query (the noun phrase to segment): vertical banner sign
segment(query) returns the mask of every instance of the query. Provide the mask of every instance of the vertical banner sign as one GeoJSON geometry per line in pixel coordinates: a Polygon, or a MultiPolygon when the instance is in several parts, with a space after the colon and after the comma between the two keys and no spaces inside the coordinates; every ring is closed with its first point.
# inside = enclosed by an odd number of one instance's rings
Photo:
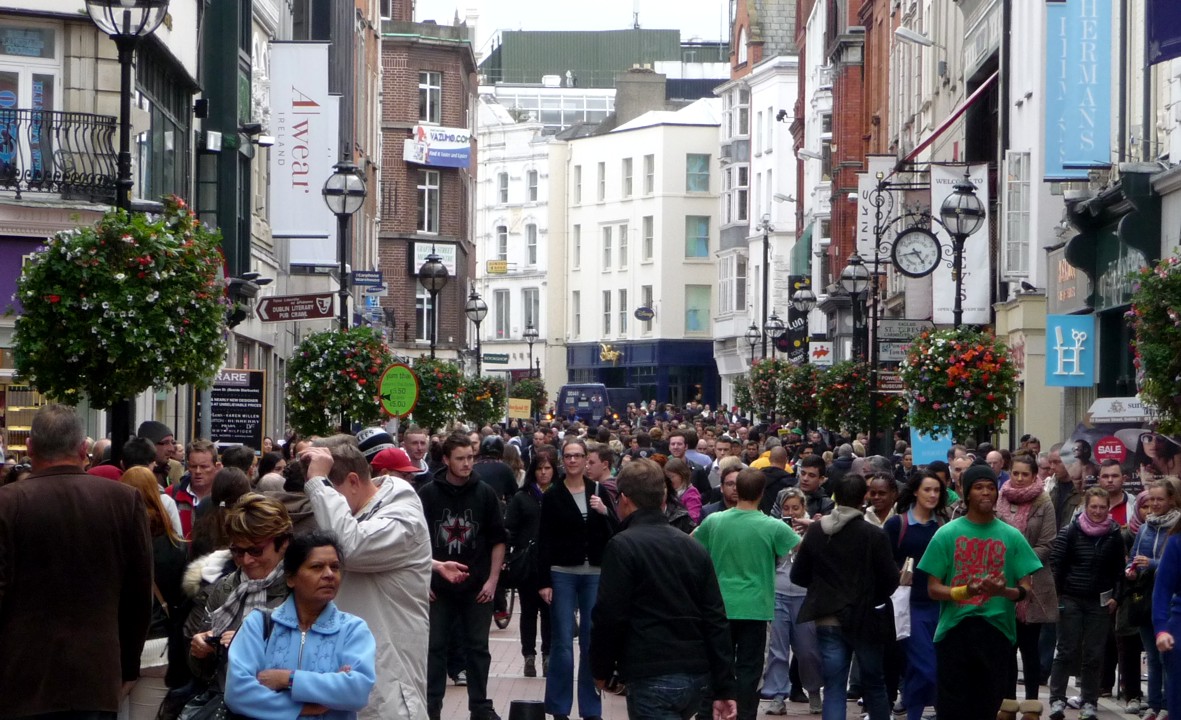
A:
{"type": "Polygon", "coordinates": [[[328,90],[328,43],[275,42],[271,44],[270,62],[271,128],[275,143],[270,152],[270,199],[272,236],[289,241],[289,257],[291,265],[334,265],[338,264],[335,219],[322,198],[322,189],[338,158],[339,96],[330,96],[328,90]]]}
{"type": "MultiPolygon", "coordinates": [[[[1046,73],[1045,152],[1044,181],[1086,179],[1090,168],[1111,165],[1111,143],[1112,69],[1114,64],[1111,39],[1114,20],[1111,0],[1052,0],[1047,2],[1046,73]]],[[[1157,0],[1156,5],[1170,8],[1163,14],[1176,16],[1179,12],[1177,0],[1157,0]]]]}
{"type": "Polygon", "coordinates": [[[1095,383],[1096,347],[1096,331],[1095,314],[1080,315],[1046,315],[1046,350],[1045,385],[1051,387],[1092,387],[1095,383]]]}
{"type": "Polygon", "coordinates": [[[1174,0],[1147,0],[1147,18],[1149,63],[1153,64],[1181,57],[1181,4],[1174,0]]]}
{"type": "MultiPolygon", "coordinates": [[[[868,171],[864,173],[858,173],[858,207],[856,245],[856,250],[868,264],[872,264],[876,247],[875,227],[878,212],[873,203],[874,193],[878,184],[877,173],[881,172],[885,176],[889,176],[897,159],[893,155],[885,156],[869,155],[866,160],[868,171]]],[[[886,199],[882,209],[882,221],[883,225],[889,222],[892,203],[886,199]]]]}
{"type": "MultiPolygon", "coordinates": [[[[990,279],[991,275],[989,245],[991,218],[986,214],[985,220],[974,234],[968,237],[965,244],[963,260],[963,291],[962,304],[964,324],[986,324],[990,322],[990,279]]],[[[933,295],[933,321],[938,324],[952,324],[953,318],[955,283],[949,262],[941,262],[933,273],[932,289],[933,295]]],[[[937,215],[944,201],[953,191],[954,185],[964,178],[964,166],[932,165],[930,171],[932,212],[937,215]]],[[[976,193],[987,214],[990,203],[986,164],[971,166],[970,179],[977,187],[976,193]]],[[[951,238],[942,226],[935,224],[934,228],[941,244],[951,248],[951,238]]]]}
{"type": "MultiPolygon", "coordinates": [[[[808,314],[791,308],[789,312],[789,320],[787,324],[786,341],[786,347],[783,351],[787,353],[788,360],[793,364],[799,365],[807,362],[809,353],[808,342],[809,327],[808,322],[808,314]]],[[[789,275],[789,284],[792,296],[798,290],[811,287],[811,277],[802,275],[789,275]]]]}

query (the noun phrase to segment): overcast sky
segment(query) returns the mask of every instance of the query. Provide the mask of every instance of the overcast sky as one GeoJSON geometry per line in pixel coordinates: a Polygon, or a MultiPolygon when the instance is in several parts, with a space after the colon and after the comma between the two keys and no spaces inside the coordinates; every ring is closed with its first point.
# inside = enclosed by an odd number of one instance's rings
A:
{"type": "Polygon", "coordinates": [[[623,29],[632,27],[633,13],[638,5],[640,27],[651,29],[680,29],[683,41],[695,36],[709,41],[722,39],[726,34],[727,0],[555,0],[416,0],[416,21],[435,20],[441,23],[450,23],[458,8],[460,19],[464,17],[466,8],[475,8],[479,13],[476,42],[478,50],[484,49],[488,40],[499,30],[596,30],[623,29]]]}

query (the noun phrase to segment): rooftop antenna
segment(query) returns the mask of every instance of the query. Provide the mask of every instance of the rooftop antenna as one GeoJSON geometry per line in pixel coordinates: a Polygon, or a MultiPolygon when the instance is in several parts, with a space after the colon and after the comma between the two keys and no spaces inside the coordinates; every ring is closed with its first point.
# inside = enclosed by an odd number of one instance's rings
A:
{"type": "Polygon", "coordinates": [[[639,14],[640,4],[640,0],[633,0],[633,29],[638,30],[640,29],[639,14]]]}

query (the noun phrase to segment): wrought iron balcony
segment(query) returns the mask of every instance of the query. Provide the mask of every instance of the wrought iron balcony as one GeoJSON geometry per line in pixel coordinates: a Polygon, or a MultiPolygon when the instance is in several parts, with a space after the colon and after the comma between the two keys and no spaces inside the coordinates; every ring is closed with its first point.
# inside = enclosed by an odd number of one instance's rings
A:
{"type": "Polygon", "coordinates": [[[23,193],[48,193],[60,195],[62,199],[109,203],[116,197],[117,156],[112,142],[117,126],[115,117],[83,113],[20,109],[0,109],[0,191],[13,191],[19,200],[23,193]]]}

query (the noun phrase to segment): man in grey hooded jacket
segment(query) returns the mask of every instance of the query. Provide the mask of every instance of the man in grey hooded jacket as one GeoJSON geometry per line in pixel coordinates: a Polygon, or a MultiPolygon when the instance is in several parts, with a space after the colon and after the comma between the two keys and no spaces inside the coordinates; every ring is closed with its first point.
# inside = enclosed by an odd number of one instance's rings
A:
{"type": "Polygon", "coordinates": [[[377,681],[367,707],[358,714],[362,720],[426,720],[426,665],[429,634],[429,598],[432,562],[429,534],[419,497],[408,483],[391,475],[371,480],[369,464],[350,436],[316,441],[323,446],[306,449],[301,458],[307,465],[305,492],[310,499],[318,527],[336,533],[345,557],[345,571],[336,603],[342,609],[366,620],[377,642],[377,681]]]}

